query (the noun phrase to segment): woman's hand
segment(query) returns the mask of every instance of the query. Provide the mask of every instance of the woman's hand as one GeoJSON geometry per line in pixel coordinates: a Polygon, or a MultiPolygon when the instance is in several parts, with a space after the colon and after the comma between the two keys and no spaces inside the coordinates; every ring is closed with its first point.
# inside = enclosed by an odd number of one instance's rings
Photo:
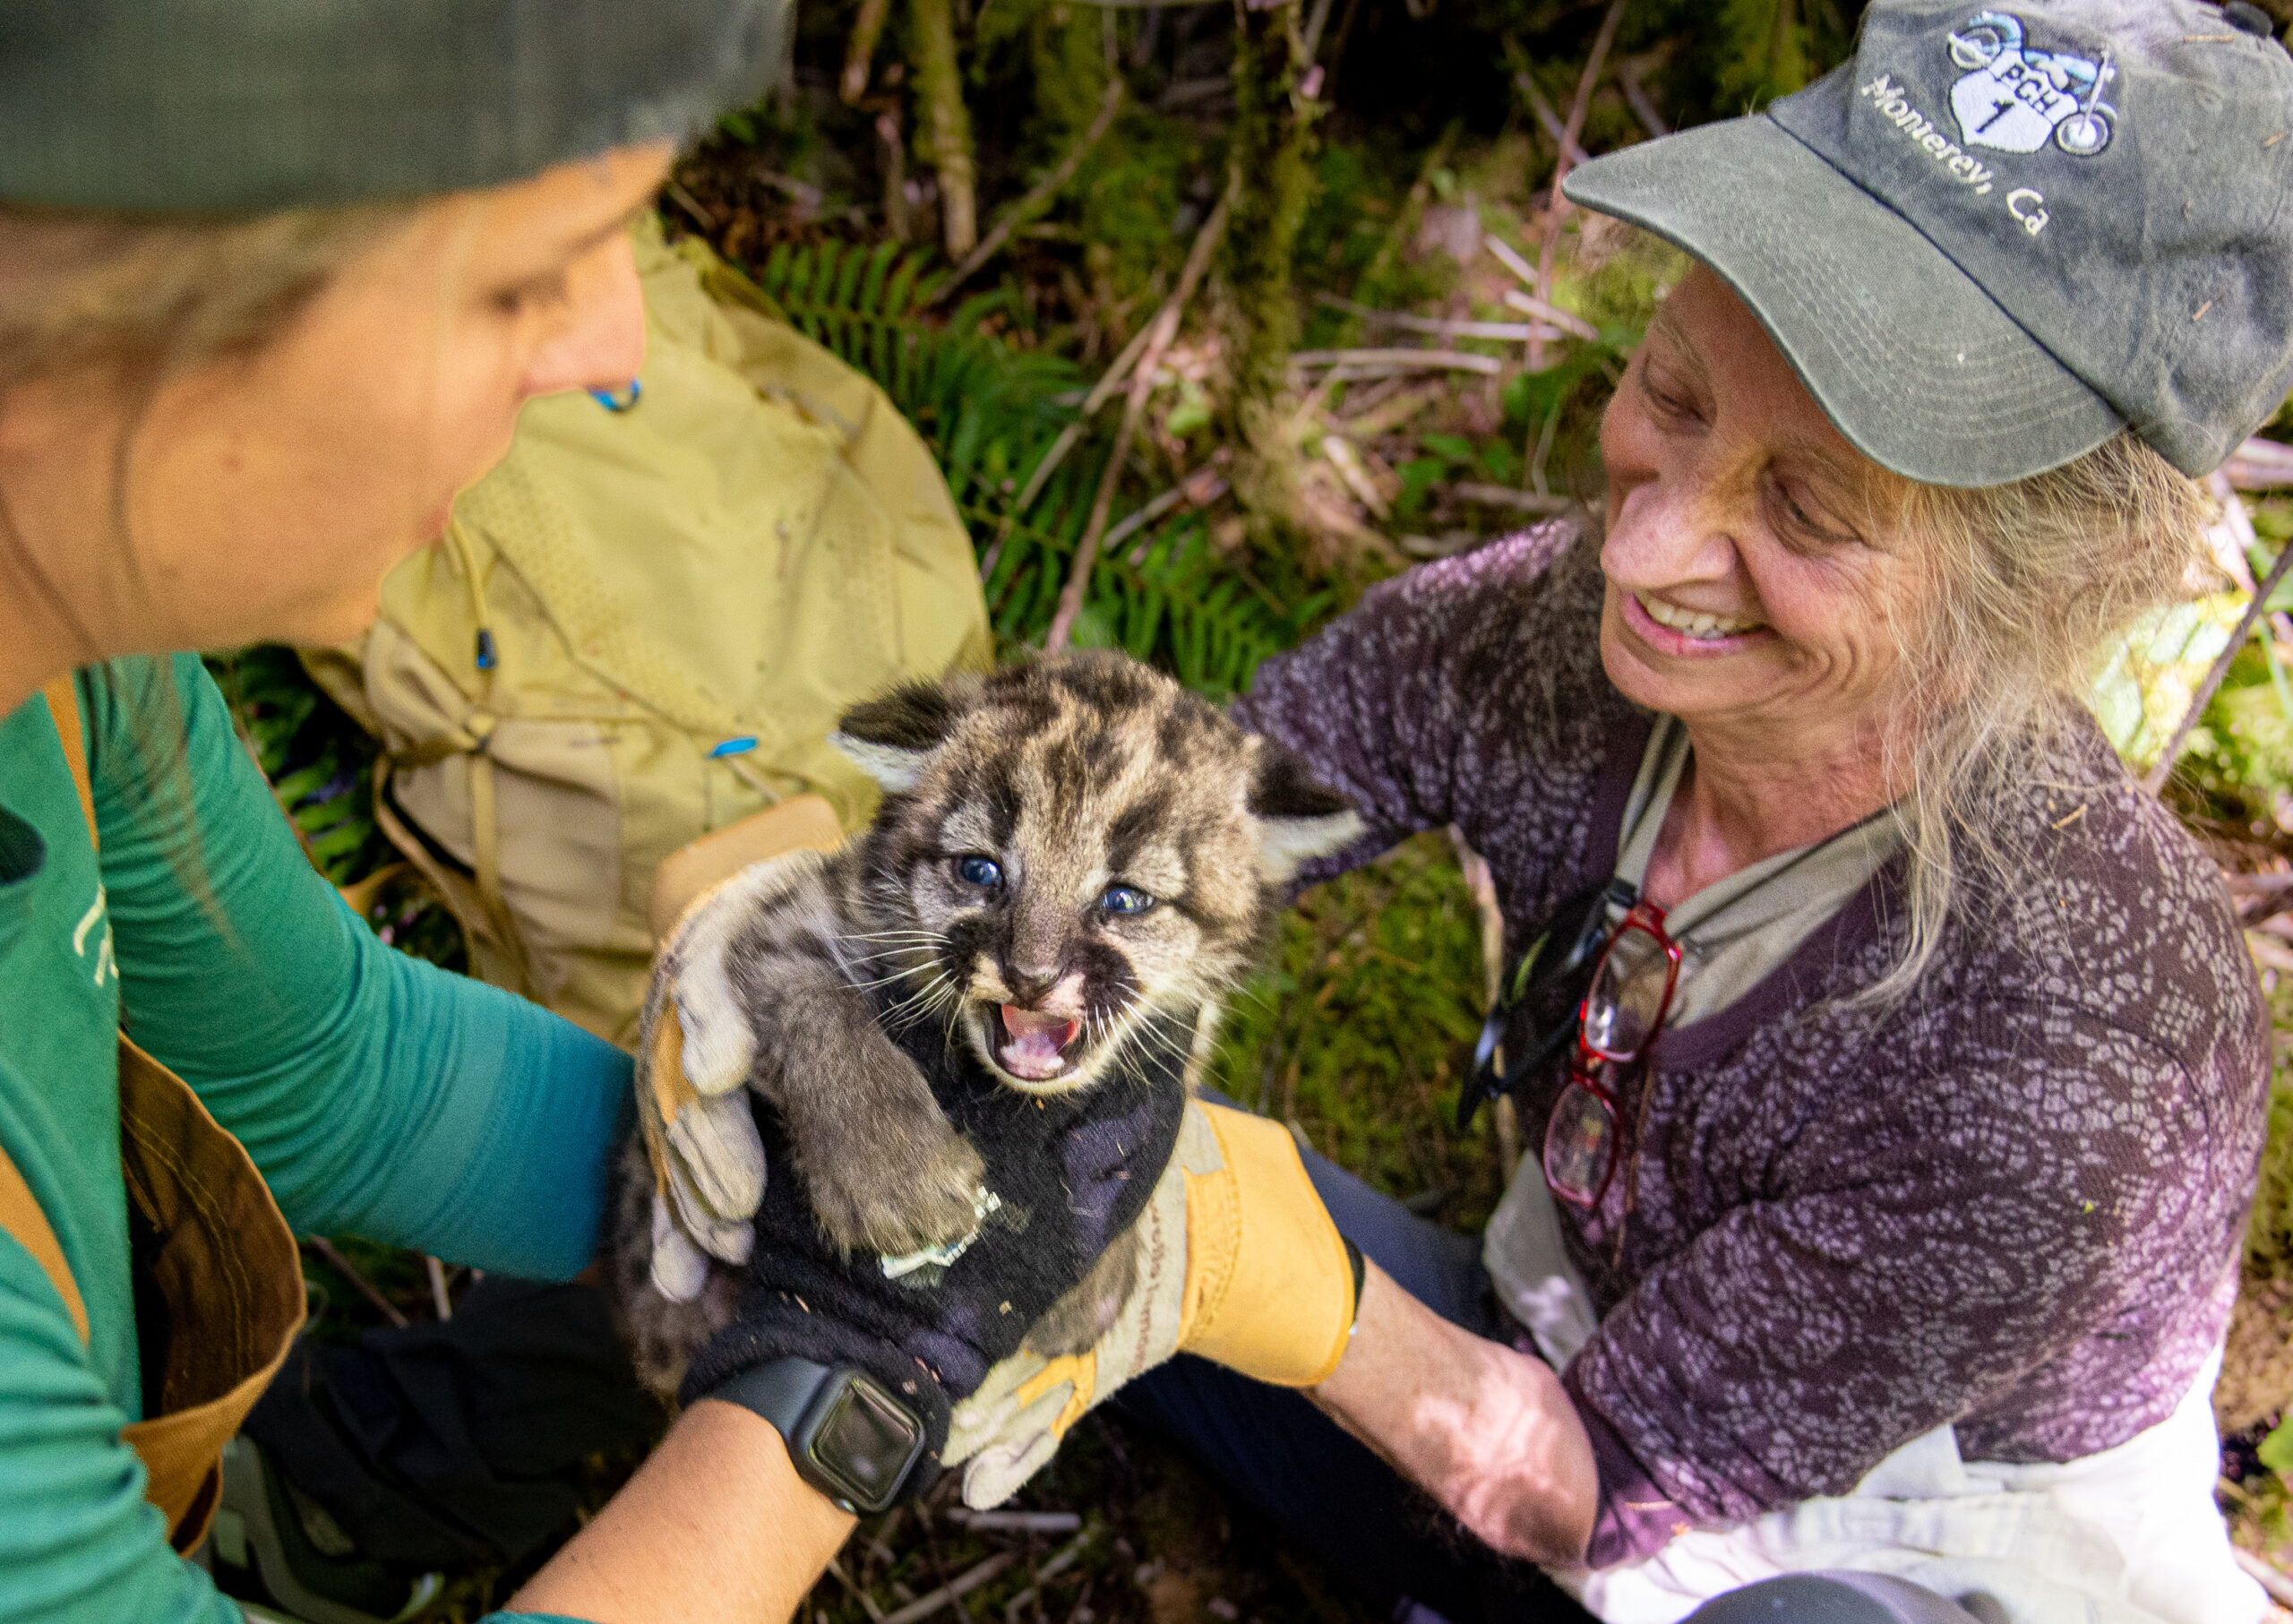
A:
{"type": "Polygon", "coordinates": [[[1373,1265],[1368,1268],[1354,1336],[1336,1371],[1310,1394],[1323,1410],[1434,1498],[1477,1537],[1504,1554],[1543,1563],[1570,1566],[1581,1562],[1595,1521],[1597,1475],[1591,1442],[1556,1374],[1542,1362],[1454,1326],[1419,1302],[1373,1265]]]}
{"type": "Polygon", "coordinates": [[[855,1521],[798,1477],[778,1432],[764,1419],[737,1405],[703,1400],[685,1412],[631,1481],[511,1601],[514,1611],[554,1613],[604,1624],[756,1624],[788,1618],[854,1527],[855,1521]]]}

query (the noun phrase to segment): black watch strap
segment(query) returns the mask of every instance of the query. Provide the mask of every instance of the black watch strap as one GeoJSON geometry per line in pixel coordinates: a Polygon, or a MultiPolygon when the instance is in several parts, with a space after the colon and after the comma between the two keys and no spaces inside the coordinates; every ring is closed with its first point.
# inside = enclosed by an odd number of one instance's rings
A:
{"type": "Polygon", "coordinates": [[[772,1423],[787,1443],[795,1443],[799,1426],[813,1402],[835,1373],[834,1368],[791,1354],[747,1369],[713,1389],[706,1396],[742,1405],[772,1423]]]}
{"type": "Polygon", "coordinates": [[[825,1365],[792,1354],[740,1371],[705,1396],[741,1405],[761,1416],[779,1431],[797,1474],[849,1513],[871,1514],[889,1508],[909,1485],[928,1447],[926,1422],[863,1369],[825,1365]]]}

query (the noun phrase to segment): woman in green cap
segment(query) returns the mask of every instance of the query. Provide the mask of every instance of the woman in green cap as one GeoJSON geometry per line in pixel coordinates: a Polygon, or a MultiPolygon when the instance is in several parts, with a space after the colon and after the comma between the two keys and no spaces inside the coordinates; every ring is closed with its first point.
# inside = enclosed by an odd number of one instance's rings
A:
{"type": "MultiPolygon", "coordinates": [[[[1416,830],[1453,826],[1490,864],[1512,971],[1481,1078],[1517,1098],[1528,1156],[1477,1247],[1317,1164],[1324,1203],[1372,1263],[1354,1347],[1310,1405],[1195,1360],[1172,1360],[1123,1396],[1402,1617],[1567,1617],[1533,1561],[1609,1624],[1787,1618],[2252,1624],[2266,1601],[2234,1560],[2211,1499],[2219,1456],[2210,1405],[2263,1129],[2269,1023],[2219,871],[2113,755],[2079,698],[2106,640],[2188,589],[2214,509],[2197,483],[2275,412],[2293,381],[2293,64],[2256,7],[2178,0],[1873,0],[1851,64],[1766,111],[1633,147],[1575,168],[1568,197],[1669,238],[1696,262],[1662,305],[1605,413],[1603,508],[1412,572],[1260,675],[1237,717],[1299,752],[1371,826],[1344,867],[1416,830]]],[[[1139,1362],[1104,1345],[1093,1397],[1139,1362]]]]}

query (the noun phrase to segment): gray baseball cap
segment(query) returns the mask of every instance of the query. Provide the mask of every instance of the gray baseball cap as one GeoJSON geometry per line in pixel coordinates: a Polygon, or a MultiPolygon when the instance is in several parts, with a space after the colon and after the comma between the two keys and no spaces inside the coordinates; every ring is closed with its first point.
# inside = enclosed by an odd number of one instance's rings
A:
{"type": "Polygon", "coordinates": [[[411,197],[510,182],[616,147],[687,138],[728,107],[754,99],[783,58],[794,0],[0,0],[0,201],[86,209],[224,215],[411,197]]]}
{"type": "Polygon", "coordinates": [[[1568,175],[1563,191],[1575,202],[1652,229],[1707,264],[1749,305],[1843,435],[1878,463],[1923,483],[1994,485],[2065,464],[2128,426],[2187,475],[2209,473],[2278,408],[2293,384],[2293,62],[2253,6],[2180,0],[1873,1],[1851,63],[1761,114],[1706,125],[1593,159],[1568,175]]]}

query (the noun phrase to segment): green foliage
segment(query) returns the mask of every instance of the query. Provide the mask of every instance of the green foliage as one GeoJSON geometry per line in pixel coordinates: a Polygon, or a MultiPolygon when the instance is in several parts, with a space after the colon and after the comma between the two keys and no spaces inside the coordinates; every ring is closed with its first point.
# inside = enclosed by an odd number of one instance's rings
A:
{"type": "Polygon", "coordinates": [[[372,814],[373,743],[306,678],[293,650],[268,645],[208,657],[207,665],[230,703],[233,717],[316,867],[337,885],[349,884],[373,872],[394,855],[372,814]]]}
{"type": "MultiPolygon", "coordinates": [[[[207,655],[204,662],[224,693],[241,734],[315,867],[337,887],[355,887],[394,863],[397,855],[375,822],[372,805],[375,743],[312,683],[293,649],[260,644],[234,652],[207,655]]],[[[411,876],[374,887],[364,916],[385,943],[451,970],[466,968],[466,948],[453,918],[411,876]]]]}
{"type": "MultiPolygon", "coordinates": [[[[1103,419],[1022,509],[1018,499],[1075,416],[1086,377],[1071,361],[1018,348],[981,330],[983,320],[1006,306],[1001,291],[967,300],[941,326],[927,314],[940,284],[926,251],[833,243],[777,250],[756,272],[757,285],[790,322],[880,383],[928,443],[982,552],[989,607],[999,639],[1007,646],[1041,642],[1078,545],[1111,449],[1112,424],[1103,419]]],[[[1327,591],[1279,597],[1220,561],[1199,519],[1183,518],[1150,528],[1097,562],[1078,632],[1083,642],[1118,646],[1172,670],[1192,687],[1216,698],[1242,690],[1260,660],[1294,642],[1332,606],[1327,591]]]]}
{"type": "Polygon", "coordinates": [[[1438,1195],[1442,1216],[1463,1229],[1483,1223],[1500,1191],[1490,1113],[1462,1139],[1447,1130],[1481,1019],[1480,921],[1452,852],[1440,835],[1415,837],[1377,863],[1308,891],[1284,920],[1275,958],[1234,1001],[1212,1066],[1212,1084],[1244,1105],[1298,1124],[1316,1147],[1396,1198],[1438,1195]]]}

